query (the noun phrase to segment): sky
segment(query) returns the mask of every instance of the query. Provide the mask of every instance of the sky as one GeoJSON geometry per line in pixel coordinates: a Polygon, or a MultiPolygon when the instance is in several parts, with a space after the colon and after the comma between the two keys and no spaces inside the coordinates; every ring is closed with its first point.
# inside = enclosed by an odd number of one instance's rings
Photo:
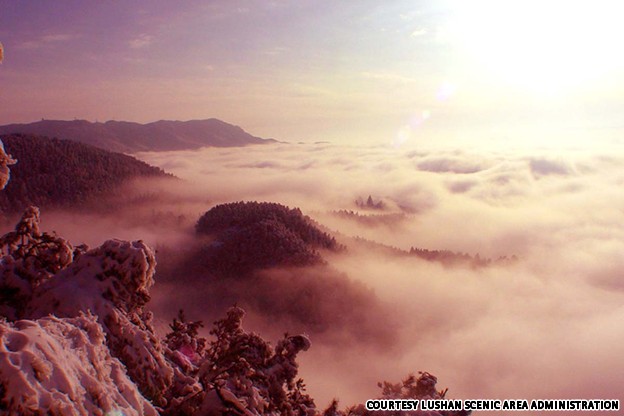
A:
{"type": "Polygon", "coordinates": [[[318,141],[383,143],[400,146],[406,143],[468,143],[481,142],[574,145],[617,140],[621,128],[624,59],[618,51],[624,28],[617,20],[624,8],[618,1],[534,0],[521,1],[397,0],[381,2],[369,0],[336,2],[322,1],[254,0],[97,2],[93,1],[0,1],[0,40],[6,52],[0,68],[0,123],[30,122],[45,119],[129,120],[143,123],[164,119],[190,120],[215,117],[240,126],[253,134],[288,141],[318,141]]]}

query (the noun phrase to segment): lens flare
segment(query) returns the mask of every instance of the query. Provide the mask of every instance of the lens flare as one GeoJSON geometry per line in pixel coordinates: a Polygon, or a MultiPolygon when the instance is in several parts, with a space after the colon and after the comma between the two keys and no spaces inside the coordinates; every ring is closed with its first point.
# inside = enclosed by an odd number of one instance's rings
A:
{"type": "Polygon", "coordinates": [[[411,116],[408,122],[399,129],[393,141],[393,146],[396,148],[400,147],[410,140],[416,130],[426,122],[431,116],[431,112],[428,110],[423,110],[416,113],[411,116]]]}
{"type": "Polygon", "coordinates": [[[456,86],[453,84],[449,82],[445,82],[441,84],[436,93],[436,99],[441,102],[445,102],[451,99],[454,95],[456,91],[456,86]]]}

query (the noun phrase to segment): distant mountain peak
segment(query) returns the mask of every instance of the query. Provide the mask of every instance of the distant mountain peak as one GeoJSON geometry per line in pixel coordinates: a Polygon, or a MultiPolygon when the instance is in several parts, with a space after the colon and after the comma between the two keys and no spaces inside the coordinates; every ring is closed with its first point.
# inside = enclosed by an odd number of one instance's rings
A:
{"type": "Polygon", "coordinates": [[[13,124],[0,126],[0,134],[33,134],[70,140],[92,145],[111,151],[129,153],[149,151],[191,150],[203,147],[234,147],[275,142],[271,139],[265,139],[251,135],[239,127],[214,118],[209,119],[184,121],[174,120],[159,120],[154,122],[143,124],[135,122],[111,120],[104,122],[92,122],[85,120],[42,120],[25,124],[13,124]]]}

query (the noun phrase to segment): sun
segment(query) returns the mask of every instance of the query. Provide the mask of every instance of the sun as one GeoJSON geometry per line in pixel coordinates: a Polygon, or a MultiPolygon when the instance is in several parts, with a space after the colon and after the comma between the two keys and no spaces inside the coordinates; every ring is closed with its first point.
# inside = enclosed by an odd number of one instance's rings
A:
{"type": "Polygon", "coordinates": [[[478,0],[464,1],[458,0],[452,4],[452,15],[447,28],[454,44],[461,50],[468,62],[491,76],[523,88],[550,92],[583,85],[610,74],[624,67],[624,54],[620,54],[621,42],[624,38],[624,2],[603,0],[582,1],[574,0],[478,0]]]}

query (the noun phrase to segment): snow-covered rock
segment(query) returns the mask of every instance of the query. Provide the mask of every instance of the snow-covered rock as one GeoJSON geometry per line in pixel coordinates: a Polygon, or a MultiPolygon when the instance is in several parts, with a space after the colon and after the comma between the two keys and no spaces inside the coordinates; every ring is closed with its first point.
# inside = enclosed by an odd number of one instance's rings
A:
{"type": "Polygon", "coordinates": [[[124,365],[111,355],[106,345],[105,335],[95,316],[90,314],[81,314],[73,318],[46,317],[36,320],[22,320],[12,323],[0,321],[0,413],[20,415],[101,415],[122,414],[128,416],[148,415],[153,416],[158,414],[155,408],[143,397],[127,374],[124,365]]]}
{"type": "Polygon", "coordinates": [[[84,313],[92,314],[101,326],[108,352],[123,363],[129,377],[136,385],[142,394],[159,406],[166,406],[166,397],[174,376],[173,366],[165,358],[163,348],[151,325],[152,315],[143,309],[149,298],[149,290],[152,286],[156,263],[153,250],[141,241],[130,242],[110,239],[101,246],[91,250],[81,247],[74,248],[64,239],[42,232],[39,227],[39,209],[31,206],[25,212],[15,229],[0,238],[1,257],[0,262],[0,315],[10,320],[25,319],[36,320],[51,315],[61,318],[75,318],[84,313]]]}
{"type": "Polygon", "coordinates": [[[172,367],[165,358],[161,344],[151,325],[151,313],[144,311],[144,306],[149,299],[149,290],[154,282],[153,277],[156,263],[153,250],[141,241],[130,242],[117,240],[108,240],[101,246],[83,253],[70,265],[36,288],[26,314],[30,318],[36,319],[51,314],[62,317],[73,317],[85,311],[89,311],[96,315],[106,334],[106,341],[112,355],[119,359],[126,365],[129,376],[135,381],[143,394],[160,406],[164,406],[166,401],[164,396],[172,382],[174,373],[172,367]]]}
{"type": "Polygon", "coordinates": [[[153,277],[156,263],[153,250],[141,241],[132,242],[117,240],[108,240],[101,246],[83,253],[77,260],[43,284],[37,287],[34,293],[31,308],[27,315],[34,317],[40,316],[53,312],[62,316],[72,316],[81,311],[90,310],[100,316],[108,315],[111,309],[117,308],[128,314],[139,313],[149,299],[149,290],[154,282],[153,277]]]}
{"type": "MultiPolygon", "coordinates": [[[[9,166],[14,164],[18,162],[12,158],[11,155],[8,155],[5,150],[2,141],[0,141],[0,190],[4,189],[9,181],[10,177],[10,171],[8,166],[9,166]]],[[[2,46],[0,43],[0,63],[2,59],[2,46]]]]}

